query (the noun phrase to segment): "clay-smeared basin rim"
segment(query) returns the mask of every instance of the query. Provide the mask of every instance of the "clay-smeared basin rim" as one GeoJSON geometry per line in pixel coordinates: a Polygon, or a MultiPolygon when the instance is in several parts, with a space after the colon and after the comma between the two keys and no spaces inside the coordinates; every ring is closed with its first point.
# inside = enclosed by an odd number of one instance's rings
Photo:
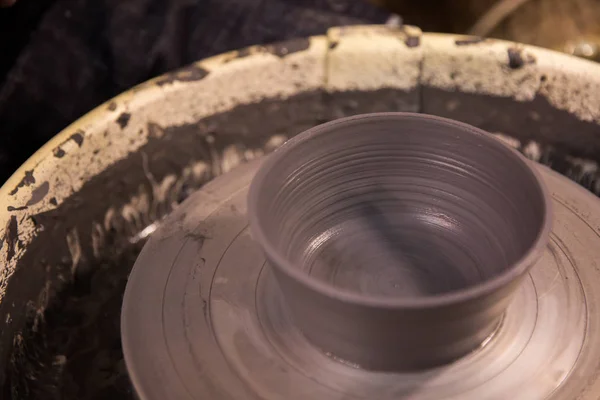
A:
{"type": "MultiPolygon", "coordinates": [[[[130,144],[133,137],[145,143],[151,133],[146,129],[138,132],[140,126],[148,121],[149,117],[139,111],[164,102],[165,98],[183,93],[199,93],[210,77],[226,71],[219,79],[229,79],[229,68],[239,63],[246,70],[261,63],[265,56],[262,46],[254,46],[204,59],[184,69],[201,67],[211,72],[203,81],[180,81],[175,85],[156,85],[165,75],[153,79],[120,94],[86,114],[61,131],[24,162],[0,188],[0,207],[3,211],[11,207],[16,210],[0,212],[0,235],[6,237],[11,217],[21,220],[18,231],[20,247],[12,259],[7,259],[7,245],[0,250],[0,255],[4,261],[0,269],[0,301],[4,299],[6,287],[29,243],[38,236],[35,225],[27,222],[28,217],[56,208],[46,200],[22,210],[30,198],[37,185],[22,186],[16,195],[14,191],[32,170],[37,182],[50,182],[48,198],[55,197],[59,207],[66,198],[78,191],[81,185],[138,149],[141,144],[130,144]],[[56,158],[52,152],[76,133],[81,133],[85,139],[83,146],[72,146],[66,150],[67,158],[56,158]],[[133,121],[124,129],[118,129],[115,120],[122,112],[131,113],[133,121]],[[97,158],[95,164],[89,161],[98,145],[102,145],[102,156],[97,158]],[[79,165],[66,175],[61,165],[79,165]],[[109,109],[110,105],[118,105],[114,112],[109,109]],[[108,130],[109,137],[103,137],[108,130]],[[54,183],[64,181],[60,186],[54,183]]],[[[402,52],[422,51],[421,65],[426,58],[443,56],[435,65],[447,73],[452,66],[445,57],[456,57],[460,60],[475,59],[478,66],[496,66],[492,70],[477,68],[464,75],[465,81],[456,87],[459,92],[470,92],[471,80],[478,79],[486,84],[476,94],[495,96],[513,101],[531,100],[534,94],[548,101],[552,107],[581,120],[600,123],[596,109],[597,87],[600,83],[600,64],[547,49],[495,39],[484,40],[462,35],[427,32],[419,35],[420,45],[402,52]],[[516,82],[521,80],[520,74],[513,77],[505,72],[506,50],[516,48],[535,57],[536,63],[526,65],[516,72],[528,71],[547,78],[546,83],[533,91],[516,82]]],[[[315,65],[324,69],[324,58],[335,49],[326,46],[327,41],[344,33],[343,40],[358,50],[373,49],[372,42],[393,37],[393,43],[402,43],[403,30],[387,29],[380,25],[360,25],[352,27],[330,28],[325,36],[310,36],[311,46],[304,52],[311,57],[323,53],[323,57],[315,65]]],[[[153,112],[153,122],[166,126],[188,123],[189,114],[182,111],[175,114],[158,105],[153,112]]],[[[342,78],[342,83],[331,84],[330,77],[339,73],[338,68],[326,69],[320,89],[331,91],[355,90],[355,79],[342,78]]],[[[226,111],[236,105],[279,96],[279,92],[264,84],[267,80],[261,77],[265,91],[257,95],[255,91],[240,100],[237,88],[235,102],[222,109],[226,111]]],[[[432,81],[424,76],[399,82],[401,90],[411,90],[421,87],[448,88],[448,82],[432,81]]],[[[224,95],[232,90],[218,90],[208,105],[203,101],[206,111],[223,102],[224,95]]],[[[381,82],[372,87],[370,82],[359,90],[372,91],[383,87],[381,82]]],[[[384,56],[396,50],[384,46],[381,51],[384,56]]],[[[280,63],[282,59],[274,56],[266,65],[280,63]]],[[[312,89],[309,85],[294,89],[299,93],[312,89]]],[[[305,64],[299,63],[302,71],[305,64]]],[[[312,68],[306,67],[312,75],[312,68]]]]}
{"type": "Polygon", "coordinates": [[[382,308],[402,308],[419,309],[461,303],[494,291],[511,283],[520,276],[525,274],[532,265],[537,261],[544,250],[552,228],[552,208],[549,194],[538,172],[529,165],[530,161],[489,134],[470,125],[444,118],[423,114],[386,112],[388,113],[375,113],[344,118],[326,123],[310,129],[290,139],[266,158],[252,181],[248,196],[248,217],[253,238],[261,245],[270,259],[279,266],[279,270],[318,293],[347,303],[382,308]],[[544,211],[543,224],[535,240],[526,253],[513,265],[497,276],[478,285],[452,292],[415,298],[395,298],[364,295],[337,288],[316,279],[298,269],[287,258],[282,255],[268,239],[257,217],[257,209],[259,193],[269,172],[297,146],[325,132],[327,128],[354,121],[376,117],[396,117],[396,116],[443,121],[456,126],[478,136],[512,157],[526,169],[533,178],[542,195],[544,211]]]}

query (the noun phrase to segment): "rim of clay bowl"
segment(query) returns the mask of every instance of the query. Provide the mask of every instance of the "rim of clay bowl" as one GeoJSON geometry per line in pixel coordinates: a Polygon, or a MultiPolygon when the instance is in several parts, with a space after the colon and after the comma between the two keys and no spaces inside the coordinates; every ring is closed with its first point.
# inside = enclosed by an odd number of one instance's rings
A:
{"type": "Polygon", "coordinates": [[[465,123],[441,117],[426,114],[402,112],[384,112],[365,114],[342,118],[313,127],[291,138],[267,157],[252,180],[248,195],[248,220],[253,237],[263,249],[268,259],[272,260],[272,266],[306,287],[323,295],[344,302],[360,305],[384,308],[402,308],[419,309],[459,303],[473,300],[506,286],[526,273],[539,259],[547,244],[552,227],[552,212],[551,197],[538,172],[530,166],[530,161],[513,149],[504,144],[487,132],[465,123]],[[257,216],[258,197],[268,175],[272,168],[294,148],[318,135],[326,134],[333,126],[352,121],[380,117],[401,116],[413,118],[435,120],[451,124],[483,139],[507,154],[529,172],[540,192],[544,209],[542,224],[535,239],[521,258],[511,265],[500,274],[477,285],[445,293],[415,298],[398,298],[360,294],[338,288],[314,278],[299,269],[278,251],[267,237],[257,216]]]}

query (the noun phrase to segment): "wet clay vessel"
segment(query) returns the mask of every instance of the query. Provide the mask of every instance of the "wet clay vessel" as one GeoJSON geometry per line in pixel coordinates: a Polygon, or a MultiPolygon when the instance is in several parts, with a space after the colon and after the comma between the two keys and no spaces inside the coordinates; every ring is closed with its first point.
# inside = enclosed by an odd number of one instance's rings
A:
{"type": "Polygon", "coordinates": [[[379,370],[419,369],[437,366],[458,358],[480,346],[498,328],[503,314],[522,280],[544,252],[551,228],[550,200],[541,181],[526,159],[487,133],[468,125],[437,117],[405,113],[380,113],[346,118],[315,127],[288,141],[265,161],[252,182],[249,194],[248,216],[253,237],[261,245],[282,289],[294,321],[311,342],[324,351],[363,368],[379,370]]]}

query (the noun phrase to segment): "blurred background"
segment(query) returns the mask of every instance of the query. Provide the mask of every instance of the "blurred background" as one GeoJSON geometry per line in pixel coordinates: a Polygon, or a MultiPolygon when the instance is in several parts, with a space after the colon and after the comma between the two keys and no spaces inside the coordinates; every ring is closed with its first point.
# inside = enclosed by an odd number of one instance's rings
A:
{"type": "Polygon", "coordinates": [[[405,23],[419,26],[425,31],[464,33],[501,38],[547,47],[593,59],[598,58],[600,2],[590,0],[248,0],[0,0],[0,178],[3,182],[27,158],[50,138],[83,114],[115,95],[152,77],[202,58],[233,49],[290,38],[324,33],[328,27],[353,24],[386,23],[394,13],[405,23]]]}

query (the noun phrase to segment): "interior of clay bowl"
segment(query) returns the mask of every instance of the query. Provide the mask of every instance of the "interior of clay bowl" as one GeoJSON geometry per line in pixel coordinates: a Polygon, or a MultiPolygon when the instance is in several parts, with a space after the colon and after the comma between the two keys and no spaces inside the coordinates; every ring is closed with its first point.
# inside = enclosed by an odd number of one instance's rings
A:
{"type": "Polygon", "coordinates": [[[268,257],[276,267],[301,270],[307,275],[342,290],[374,296],[409,298],[433,296],[471,288],[504,274],[522,275],[526,269],[518,263],[534,251],[539,254],[545,243],[549,229],[548,204],[540,180],[522,157],[486,132],[450,120],[417,114],[399,113],[382,113],[349,118],[322,125],[301,134],[287,143],[265,162],[253,182],[249,197],[249,212],[255,238],[264,246],[268,257]]]}
{"type": "Polygon", "coordinates": [[[0,231],[2,238],[0,280],[0,397],[14,399],[135,399],[123,362],[119,326],[122,295],[130,270],[142,246],[162,219],[194,190],[244,162],[264,155],[297,133],[336,118],[369,112],[406,111],[433,114],[469,123],[499,136],[528,157],[552,167],[595,193],[600,193],[598,169],[600,105],[600,66],[544,50],[500,41],[467,40],[463,37],[419,33],[408,28],[393,30],[377,26],[333,28],[324,36],[239,51],[205,60],[147,83],[106,103],[64,130],[19,169],[0,191],[0,231]]]}

